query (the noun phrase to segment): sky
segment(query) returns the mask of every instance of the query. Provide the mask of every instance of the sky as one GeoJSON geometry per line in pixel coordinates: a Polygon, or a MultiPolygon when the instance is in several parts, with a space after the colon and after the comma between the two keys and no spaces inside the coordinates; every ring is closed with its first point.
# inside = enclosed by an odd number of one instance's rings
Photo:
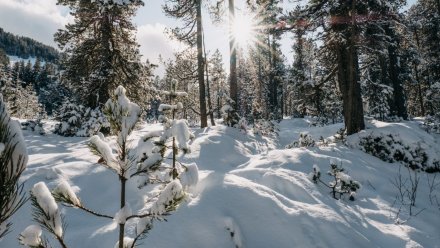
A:
{"type": "MultiPolygon", "coordinates": [[[[57,29],[63,28],[67,23],[73,21],[67,8],[56,5],[57,0],[0,0],[0,25],[5,31],[32,38],[45,44],[57,47],[56,43],[53,40],[53,35],[57,29]]],[[[173,58],[173,51],[183,48],[178,42],[170,40],[163,32],[167,27],[172,28],[178,25],[175,19],[165,16],[161,7],[164,3],[164,0],[144,0],[145,6],[141,7],[134,19],[138,29],[137,38],[140,45],[140,51],[143,56],[143,60],[147,59],[154,63],[158,63],[158,58],[160,54],[165,59],[169,59],[173,58]]],[[[208,53],[219,49],[223,56],[223,60],[226,65],[229,52],[228,34],[226,25],[213,25],[207,12],[203,12],[204,18],[205,42],[208,53]]],[[[291,34],[283,35],[281,50],[288,61],[292,61],[292,53],[291,48],[293,40],[291,34]]],[[[236,0],[237,11],[242,11],[245,0],[236,0]]],[[[409,5],[413,4],[416,0],[408,0],[409,5]]],[[[158,74],[162,73],[160,68],[158,74]]]]}

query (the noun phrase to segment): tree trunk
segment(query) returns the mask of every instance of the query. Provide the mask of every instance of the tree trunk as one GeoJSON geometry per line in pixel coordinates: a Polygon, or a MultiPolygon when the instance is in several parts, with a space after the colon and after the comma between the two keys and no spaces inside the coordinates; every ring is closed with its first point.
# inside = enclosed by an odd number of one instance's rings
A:
{"type": "MultiPolygon", "coordinates": [[[[119,177],[121,183],[120,202],[120,209],[124,208],[125,206],[125,188],[126,178],[125,178],[122,176],[119,177]]],[[[119,224],[119,248],[124,248],[124,236],[125,224],[119,224]]]]}
{"type": "Polygon", "coordinates": [[[201,128],[207,127],[207,116],[206,103],[205,95],[204,72],[204,65],[203,50],[202,27],[201,0],[198,0],[197,3],[197,49],[198,71],[199,93],[200,108],[201,128]]]}
{"type": "MultiPolygon", "coordinates": [[[[207,97],[208,103],[208,107],[211,124],[211,126],[215,126],[214,113],[214,111],[212,105],[211,93],[210,88],[209,77],[209,73],[207,59],[206,49],[204,39],[203,40],[203,49],[205,60],[204,59],[205,64],[206,82],[207,97]]],[[[204,38],[204,35],[203,36],[204,38]]]]}
{"type": "Polygon", "coordinates": [[[404,90],[400,82],[399,77],[399,66],[397,52],[397,41],[395,37],[395,34],[391,28],[388,25],[385,29],[386,34],[390,37],[395,44],[388,45],[389,67],[389,75],[390,79],[393,89],[393,103],[391,106],[391,110],[392,114],[407,120],[408,117],[406,108],[405,103],[404,90]]]}
{"type": "Polygon", "coordinates": [[[354,46],[350,46],[348,49],[343,45],[338,48],[338,81],[343,99],[343,111],[346,130],[348,135],[358,132],[366,127],[365,126],[363,116],[363,109],[358,71],[358,63],[356,50],[354,46]]]}
{"type": "MultiPolygon", "coordinates": [[[[102,58],[102,63],[104,64],[103,68],[99,68],[101,72],[106,71],[112,71],[112,56],[113,52],[111,47],[112,31],[112,26],[111,15],[107,9],[103,15],[100,32],[102,36],[101,39],[101,43],[103,51],[102,58]]],[[[90,92],[89,99],[89,106],[97,107],[105,104],[106,101],[110,98],[111,92],[110,88],[114,82],[109,82],[104,79],[99,80],[99,85],[96,92],[90,92]]],[[[98,75],[103,77],[105,75],[98,75]]]]}
{"type": "Polygon", "coordinates": [[[345,16],[351,16],[352,20],[352,24],[338,23],[334,24],[333,29],[337,32],[346,34],[347,40],[346,44],[342,43],[337,43],[335,47],[336,51],[338,67],[338,82],[343,100],[343,109],[344,119],[347,135],[350,135],[356,133],[365,128],[363,106],[361,95],[361,89],[359,81],[359,68],[357,50],[355,44],[356,35],[355,26],[355,11],[356,1],[352,1],[351,13],[346,12],[345,16]]]}
{"type": "MultiPolygon", "coordinates": [[[[414,62],[414,68],[416,80],[418,87],[418,95],[420,106],[421,115],[424,116],[426,114],[424,102],[421,85],[421,80],[419,76],[419,72],[418,68],[417,63],[414,62]]],[[[416,42],[417,48],[420,49],[420,42],[417,30],[417,27],[414,31],[416,42]]]]}
{"type": "Polygon", "coordinates": [[[230,59],[230,76],[229,80],[230,92],[230,97],[235,103],[234,109],[236,109],[238,105],[238,97],[237,74],[237,54],[234,34],[233,31],[233,27],[235,20],[235,11],[234,0],[229,0],[229,37],[230,59]]]}
{"type": "Polygon", "coordinates": [[[425,108],[424,103],[423,96],[420,79],[417,65],[415,64],[414,63],[415,79],[416,77],[417,86],[417,90],[418,98],[420,106],[420,111],[421,116],[425,116],[425,108]]]}

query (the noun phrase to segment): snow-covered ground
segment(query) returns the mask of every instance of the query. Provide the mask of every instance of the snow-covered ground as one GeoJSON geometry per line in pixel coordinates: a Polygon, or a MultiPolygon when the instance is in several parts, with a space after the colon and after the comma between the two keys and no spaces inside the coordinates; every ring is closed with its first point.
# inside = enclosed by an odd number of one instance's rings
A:
{"type": "MultiPolygon", "coordinates": [[[[398,176],[399,164],[386,163],[355,148],[351,148],[341,144],[318,147],[285,149],[286,145],[297,139],[300,132],[307,132],[315,139],[334,135],[343,125],[339,124],[323,127],[310,127],[304,119],[295,119],[281,121],[279,136],[275,138],[265,138],[224,126],[219,126],[194,130],[196,138],[191,144],[192,153],[181,158],[186,163],[196,162],[200,171],[198,186],[190,190],[192,196],[175,212],[167,218],[167,222],[155,222],[153,228],[140,247],[252,247],[440,247],[440,210],[438,205],[430,203],[427,176],[432,180],[434,176],[422,173],[414,212],[419,214],[410,218],[406,207],[402,207],[397,220],[396,213],[401,204],[395,202],[398,191],[391,182],[398,176]],[[329,168],[329,160],[339,158],[347,173],[354,179],[360,182],[362,186],[353,202],[346,197],[340,200],[333,199],[327,188],[321,184],[314,184],[309,177],[313,164],[318,165],[323,173],[322,178],[325,182],[332,179],[325,173],[329,168]]],[[[96,164],[98,158],[89,151],[87,138],[66,138],[51,134],[43,136],[25,130],[24,135],[28,145],[30,164],[22,176],[26,181],[26,191],[30,190],[35,183],[43,181],[52,189],[57,185],[57,180],[65,179],[78,191],[78,195],[87,207],[113,216],[118,210],[119,200],[119,185],[117,175],[96,164]]],[[[117,240],[117,231],[107,219],[100,219],[76,209],[62,207],[68,225],[65,231],[66,244],[70,247],[113,247],[117,240]]],[[[421,130],[416,122],[407,122],[391,124],[373,122],[368,125],[369,131],[398,132],[401,138],[411,142],[424,142],[435,150],[440,141],[438,136],[434,137],[421,130]]],[[[4,240],[0,241],[0,247],[19,247],[17,237],[28,225],[33,224],[30,201],[13,218],[13,230],[4,240]]],[[[128,200],[133,210],[143,207],[136,183],[128,184],[128,200]]],[[[141,135],[147,131],[161,129],[158,124],[143,126],[136,134],[141,135]]],[[[440,185],[433,194],[440,198],[440,185]]],[[[402,176],[407,177],[408,171],[402,167],[402,176]]],[[[56,248],[56,241],[51,241],[56,248]]]]}
{"type": "MultiPolygon", "coordinates": [[[[12,66],[17,62],[25,61],[24,62],[25,64],[29,62],[28,61],[32,64],[30,65],[34,65],[36,61],[36,57],[32,57],[28,58],[27,59],[16,56],[14,56],[8,55],[10,61],[10,65],[12,66]]],[[[42,59],[41,64],[42,65],[46,64],[45,63],[42,59]]]]}

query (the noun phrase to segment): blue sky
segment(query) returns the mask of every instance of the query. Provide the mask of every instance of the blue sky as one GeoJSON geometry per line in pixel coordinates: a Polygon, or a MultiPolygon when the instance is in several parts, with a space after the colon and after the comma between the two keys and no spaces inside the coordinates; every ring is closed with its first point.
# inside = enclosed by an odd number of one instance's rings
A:
{"type": "MultiPolygon", "coordinates": [[[[49,45],[56,46],[53,40],[53,34],[71,20],[67,9],[56,5],[56,0],[0,0],[0,26],[7,31],[20,35],[27,36],[49,45]]],[[[166,58],[172,58],[173,50],[177,49],[181,46],[177,42],[169,40],[163,32],[166,27],[175,27],[177,24],[176,20],[165,16],[161,6],[164,2],[163,0],[144,0],[145,6],[140,8],[137,15],[134,20],[138,28],[137,38],[143,55],[143,59],[148,59],[153,62],[157,62],[159,54],[166,58]]],[[[214,26],[211,22],[207,13],[205,11],[204,15],[205,19],[204,26],[207,50],[212,51],[219,49],[223,54],[225,64],[229,55],[227,32],[225,25],[214,26]]],[[[282,52],[290,62],[292,57],[291,48],[293,40],[291,34],[285,34],[282,41],[282,52]]],[[[239,11],[245,0],[236,0],[239,11]]],[[[417,0],[409,0],[408,5],[412,4],[417,0]]]]}

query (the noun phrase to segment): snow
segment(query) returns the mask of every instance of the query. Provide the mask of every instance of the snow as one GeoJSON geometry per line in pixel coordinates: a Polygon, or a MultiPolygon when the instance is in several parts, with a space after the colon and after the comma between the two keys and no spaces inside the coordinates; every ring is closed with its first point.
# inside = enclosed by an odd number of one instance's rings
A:
{"type": "Polygon", "coordinates": [[[81,206],[81,203],[75,192],[70,185],[65,179],[60,179],[60,180],[57,187],[53,190],[53,192],[61,195],[68,199],[76,206],[81,206]]]}
{"type": "MultiPolygon", "coordinates": [[[[310,127],[307,119],[290,119],[279,123],[279,137],[262,137],[251,132],[244,133],[237,129],[221,126],[192,130],[196,137],[188,145],[193,152],[188,155],[179,154],[178,159],[186,166],[194,162],[198,167],[198,181],[179,208],[166,217],[166,222],[154,221],[154,225],[140,247],[210,247],[214,248],[235,247],[437,247],[440,242],[440,217],[438,205],[430,203],[428,178],[434,179],[432,174],[426,175],[422,172],[416,204],[416,212],[424,209],[418,216],[409,216],[407,207],[403,206],[400,215],[395,216],[401,205],[394,204],[398,190],[390,183],[398,174],[399,163],[387,163],[362,151],[356,146],[346,146],[340,143],[321,146],[284,149],[286,145],[298,139],[300,133],[308,133],[315,140],[332,137],[344,124],[338,124],[322,127],[310,127]],[[329,189],[321,184],[315,184],[308,176],[315,166],[325,172],[330,169],[330,160],[336,160],[338,167],[342,165],[346,174],[364,186],[357,191],[356,201],[349,201],[348,196],[338,200],[333,199],[329,189]]],[[[46,178],[46,171],[56,171],[56,179],[62,178],[81,188],[81,201],[88,207],[102,213],[115,213],[119,211],[119,201],[115,195],[120,189],[114,174],[96,163],[98,157],[89,151],[87,138],[73,137],[63,137],[51,134],[41,136],[29,131],[23,131],[29,154],[29,164],[23,175],[26,192],[34,183],[44,180],[51,189],[57,186],[57,180],[46,178]]],[[[118,234],[117,230],[106,230],[110,220],[93,217],[77,209],[62,207],[68,228],[65,234],[66,243],[73,247],[114,247],[118,234]]],[[[429,134],[420,128],[418,122],[385,123],[372,121],[367,123],[368,131],[398,133],[400,138],[408,143],[421,142],[432,149],[431,155],[440,158],[434,151],[439,148],[440,135],[429,134]]],[[[143,208],[148,201],[152,205],[170,200],[173,192],[178,192],[185,184],[181,179],[173,184],[175,190],[167,189],[167,194],[160,196],[137,189],[137,182],[127,182],[127,201],[133,210],[143,208]],[[162,198],[160,202],[155,199],[162,198]]],[[[29,201],[12,217],[13,231],[0,241],[0,247],[18,247],[17,238],[22,230],[32,223],[31,207],[29,201]]],[[[133,145],[151,132],[161,129],[161,125],[145,124],[133,133],[133,145]]],[[[150,218],[127,220],[127,237],[134,237],[136,227],[146,227],[150,218]]],[[[321,178],[325,183],[334,180],[332,176],[322,173],[321,178]]],[[[404,168],[401,173],[404,179],[408,178],[408,173],[404,168]]],[[[163,204],[157,204],[156,211],[163,211],[163,204]]],[[[354,143],[358,135],[346,138],[354,143]]],[[[440,197],[439,187],[432,193],[440,197]]]]}
{"type": "Polygon", "coordinates": [[[32,189],[32,194],[36,199],[38,204],[45,213],[46,216],[42,216],[39,218],[44,218],[43,220],[46,224],[52,228],[57,236],[62,237],[63,232],[60,212],[57,204],[51,193],[44,182],[39,182],[34,185],[32,189]]]}
{"type": "Polygon", "coordinates": [[[133,2],[135,0],[93,0],[90,2],[97,2],[97,3],[102,5],[105,6],[110,5],[108,6],[115,5],[127,5],[133,2]]]}
{"type": "MultiPolygon", "coordinates": [[[[33,65],[35,64],[37,58],[35,57],[33,57],[26,59],[16,56],[10,55],[8,55],[11,67],[12,66],[18,62],[24,61],[25,65],[26,63],[27,65],[28,61],[33,65]]],[[[41,66],[44,66],[45,62],[44,60],[40,60],[41,66]]]]}
{"type": "Polygon", "coordinates": [[[165,186],[165,187],[154,204],[152,205],[150,209],[150,213],[154,215],[160,215],[166,212],[166,208],[176,200],[184,196],[183,190],[182,186],[178,180],[173,180],[165,186]]]}
{"type": "Polygon", "coordinates": [[[194,163],[190,163],[192,164],[186,164],[184,168],[184,173],[183,171],[180,175],[180,180],[181,184],[183,187],[187,187],[196,186],[196,185],[198,182],[199,178],[199,174],[197,165],[194,163]]]}
{"type": "Polygon", "coordinates": [[[145,141],[151,138],[156,137],[160,137],[162,135],[162,131],[160,130],[156,130],[154,131],[148,131],[147,134],[146,133],[143,137],[144,142],[145,141]]]}
{"type": "MultiPolygon", "coordinates": [[[[124,248],[131,248],[133,243],[134,239],[133,239],[129,237],[124,237],[124,248]]],[[[119,248],[119,241],[117,241],[114,247],[115,248],[119,248]]]]}
{"type": "Polygon", "coordinates": [[[125,224],[128,217],[132,215],[132,210],[129,204],[127,204],[115,214],[114,221],[119,224],[125,224]]]}
{"type": "Polygon", "coordinates": [[[180,102],[179,101],[176,105],[164,104],[160,104],[158,110],[159,111],[161,112],[169,110],[178,110],[183,109],[183,104],[180,102]]]}
{"type": "Polygon", "coordinates": [[[115,103],[111,98],[106,102],[105,107],[111,110],[116,122],[120,123],[121,129],[118,135],[118,144],[122,147],[123,142],[126,142],[129,134],[134,127],[137,122],[141,112],[141,108],[137,104],[132,102],[127,98],[126,93],[126,89],[122,86],[118,86],[114,92],[115,96],[117,97],[117,101],[115,103]]]}
{"type": "Polygon", "coordinates": [[[9,128],[9,132],[7,136],[5,136],[5,140],[2,142],[9,142],[0,147],[2,151],[5,149],[5,145],[8,147],[15,145],[14,152],[13,150],[11,163],[12,163],[12,172],[23,170],[26,166],[28,161],[28,156],[25,142],[22,133],[21,129],[20,124],[17,120],[10,119],[10,116],[4,102],[0,100],[0,119],[3,123],[5,125],[9,128]],[[20,168],[17,169],[18,161],[21,161],[20,168]]]}
{"type": "Polygon", "coordinates": [[[320,168],[315,164],[313,165],[313,169],[316,173],[320,172],[320,168]]]}
{"type": "Polygon", "coordinates": [[[188,143],[189,141],[193,136],[188,127],[186,120],[173,120],[171,129],[172,135],[172,136],[176,138],[178,148],[183,150],[186,152],[190,152],[190,148],[188,143]]]}
{"type": "Polygon", "coordinates": [[[102,157],[106,163],[106,165],[118,172],[120,171],[120,168],[118,164],[115,156],[113,153],[111,148],[109,144],[103,140],[101,138],[99,135],[95,135],[90,138],[90,142],[96,147],[96,149],[102,157]]]}
{"type": "Polygon", "coordinates": [[[42,231],[40,226],[36,225],[31,225],[27,227],[26,227],[22,233],[20,235],[20,239],[19,237],[20,244],[25,245],[23,246],[28,246],[32,247],[33,246],[37,247],[40,245],[41,241],[41,237],[42,231]]]}
{"type": "Polygon", "coordinates": [[[147,217],[145,218],[140,218],[137,223],[136,228],[136,235],[140,235],[141,233],[145,231],[146,227],[151,224],[151,218],[147,217]]]}

